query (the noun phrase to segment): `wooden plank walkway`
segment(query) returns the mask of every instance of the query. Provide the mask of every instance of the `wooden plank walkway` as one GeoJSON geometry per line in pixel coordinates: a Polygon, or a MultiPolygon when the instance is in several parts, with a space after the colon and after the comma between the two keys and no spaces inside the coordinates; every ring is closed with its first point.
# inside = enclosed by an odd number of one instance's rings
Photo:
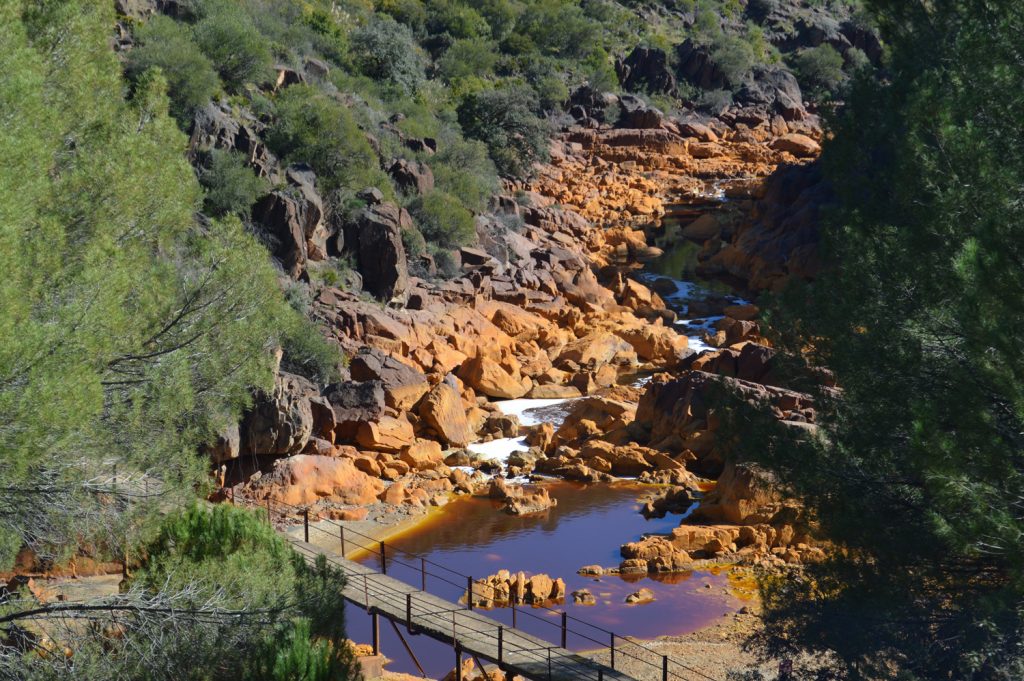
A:
{"type": "MultiPolygon", "coordinates": [[[[543,639],[505,625],[463,605],[442,599],[364,565],[334,555],[329,557],[330,562],[344,570],[348,578],[344,596],[350,602],[369,611],[374,610],[397,624],[409,627],[414,634],[423,634],[449,645],[458,646],[466,653],[497,664],[505,670],[535,681],[636,681],[632,677],[567,649],[552,645],[543,639]]],[[[288,536],[294,547],[311,561],[324,552],[322,548],[288,536]]]]}

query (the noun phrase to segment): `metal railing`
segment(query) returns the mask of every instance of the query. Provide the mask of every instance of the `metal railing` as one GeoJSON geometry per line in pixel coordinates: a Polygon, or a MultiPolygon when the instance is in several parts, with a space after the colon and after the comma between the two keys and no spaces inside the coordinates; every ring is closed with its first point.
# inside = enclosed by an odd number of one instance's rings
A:
{"type": "MultiPolygon", "coordinates": [[[[299,506],[267,498],[261,502],[237,498],[233,501],[255,505],[267,513],[268,522],[273,523],[275,511],[281,519],[294,519],[290,512],[301,518],[305,543],[310,543],[310,531],[326,534],[340,543],[342,557],[357,549],[378,557],[381,574],[387,575],[389,567],[402,566],[420,575],[420,592],[427,593],[428,582],[434,581],[465,590],[466,607],[434,612],[417,600],[417,593],[399,591],[372,580],[370,575],[351,575],[357,582],[361,580],[364,593],[364,607],[369,611],[374,608],[371,597],[384,601],[383,595],[399,596],[406,601],[406,624],[412,632],[416,627],[415,617],[431,618],[437,627],[437,618],[452,614],[452,641],[458,646],[458,629],[468,627],[464,622],[458,622],[455,613],[474,611],[474,593],[487,593],[494,587],[489,582],[477,579],[422,556],[399,550],[383,542],[318,514],[311,515],[309,506],[299,506]],[[411,557],[416,563],[401,560],[398,556],[411,557]]],[[[518,629],[519,618],[525,616],[557,630],[562,645],[529,649],[512,643],[504,626],[492,627],[487,631],[498,643],[498,663],[502,665],[506,653],[514,650],[529,656],[535,656],[542,669],[547,666],[549,678],[552,670],[569,669],[569,665],[558,657],[569,657],[561,651],[566,648],[570,635],[598,647],[586,650],[589,656],[607,651],[610,668],[614,670],[618,661],[631,662],[660,675],[661,681],[701,679],[711,681],[719,680],[640,643],[541,603],[532,603],[528,608],[520,607],[511,599],[512,630],[518,629]]],[[[574,654],[571,670],[577,677],[603,681],[603,669],[595,661],[574,654]],[[581,660],[587,660],[593,667],[587,676],[579,676],[581,660]]],[[[313,555],[311,549],[298,545],[298,549],[305,555],[313,555]]],[[[330,564],[340,567],[345,566],[325,556],[330,564]]]]}

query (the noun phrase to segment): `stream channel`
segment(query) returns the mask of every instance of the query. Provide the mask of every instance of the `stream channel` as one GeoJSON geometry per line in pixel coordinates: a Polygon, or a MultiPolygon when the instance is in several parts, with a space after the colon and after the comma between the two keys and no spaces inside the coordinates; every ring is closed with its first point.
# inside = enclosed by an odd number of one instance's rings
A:
{"type": "MultiPolygon", "coordinates": [[[[744,605],[730,592],[727,572],[698,571],[663,575],[607,575],[596,577],[576,574],[585,565],[615,566],[620,563],[619,546],[651,534],[668,534],[685,516],[671,514],[661,519],[644,519],[638,499],[653,488],[629,481],[589,485],[557,480],[543,483],[558,505],[542,513],[517,517],[500,512],[501,503],[479,497],[458,497],[409,530],[386,540],[396,562],[389,562],[388,573],[409,583],[420,584],[420,557],[467,575],[482,579],[504,569],[565,579],[565,603],[548,605],[617,635],[646,639],[667,635],[682,635],[706,626],[744,605]],[[627,595],[642,588],[653,590],[655,601],[634,606],[623,603],[627,595]],[[573,604],[572,591],[586,588],[597,598],[594,605],[573,604]]],[[[658,292],[678,315],[680,329],[689,337],[690,347],[698,352],[708,348],[700,337],[727,305],[743,302],[727,284],[702,280],[695,274],[698,246],[677,236],[678,222],[667,219],[653,239],[666,252],[634,276],[658,292]]],[[[550,422],[557,428],[566,415],[566,400],[520,400],[497,402],[503,412],[517,414],[524,425],[550,422]]],[[[425,636],[410,637],[403,631],[429,677],[442,678],[454,665],[453,649],[425,636]]],[[[559,616],[547,609],[519,606],[518,627],[554,643],[560,639],[559,616]],[[523,616],[524,608],[537,617],[523,616]]],[[[392,660],[387,669],[418,675],[418,671],[389,624],[381,620],[381,651],[392,660]]],[[[527,449],[524,439],[506,438],[469,446],[480,458],[505,460],[512,451],[527,449]]],[[[455,602],[465,595],[465,580],[452,573],[450,582],[428,576],[427,591],[455,602]]],[[[352,606],[347,610],[349,638],[363,642],[371,641],[370,616],[352,606]]],[[[567,646],[575,651],[607,646],[607,634],[594,629],[593,640],[570,634],[567,646]]],[[[498,607],[486,614],[511,626],[511,609],[498,607]]],[[[355,559],[379,566],[378,556],[364,555],[355,559]]],[[[587,627],[573,622],[572,628],[585,634],[587,627]]]]}

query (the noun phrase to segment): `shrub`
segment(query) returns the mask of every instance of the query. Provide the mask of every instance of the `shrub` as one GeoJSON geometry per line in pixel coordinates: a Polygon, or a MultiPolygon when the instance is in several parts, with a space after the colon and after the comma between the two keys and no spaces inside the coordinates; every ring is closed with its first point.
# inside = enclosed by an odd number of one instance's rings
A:
{"type": "Polygon", "coordinates": [[[712,46],[712,59],[722,73],[727,83],[734,88],[742,84],[750,72],[757,60],[753,47],[748,42],[737,36],[723,36],[712,46]]]}
{"type": "Polygon", "coordinates": [[[815,95],[820,96],[834,93],[845,80],[843,69],[844,61],[842,55],[834,48],[826,43],[819,46],[802,50],[793,59],[793,66],[802,86],[815,95]]]}
{"type": "Polygon", "coordinates": [[[483,16],[473,8],[455,0],[435,0],[431,5],[426,26],[428,32],[435,35],[446,34],[456,39],[467,39],[490,35],[491,31],[489,24],[483,16]]]}
{"type": "Polygon", "coordinates": [[[408,93],[414,92],[424,77],[424,61],[410,29],[389,17],[377,17],[351,33],[351,40],[354,63],[363,74],[376,80],[385,81],[408,93]]]}
{"type": "Polygon", "coordinates": [[[498,59],[496,47],[490,40],[479,38],[457,39],[445,52],[437,64],[439,72],[447,81],[470,76],[485,76],[491,74],[498,59]]]}
{"type": "Polygon", "coordinates": [[[248,82],[262,82],[268,77],[272,63],[272,57],[266,41],[240,6],[224,3],[200,21],[194,28],[195,40],[205,55],[211,60],[224,82],[233,90],[238,90],[248,82]]]}
{"type": "Polygon", "coordinates": [[[269,147],[288,162],[307,162],[314,168],[324,188],[329,190],[345,186],[356,189],[373,185],[389,191],[390,185],[386,175],[380,170],[377,157],[349,109],[334,99],[311,86],[294,85],[283,90],[276,100],[276,118],[267,132],[266,139],[269,147]]]}
{"type": "Polygon", "coordinates": [[[338,347],[330,341],[324,338],[323,334],[316,324],[299,315],[295,315],[282,334],[281,338],[283,353],[281,367],[286,371],[303,376],[321,385],[339,380],[339,367],[343,364],[344,359],[338,347]]]}
{"type": "Polygon", "coordinates": [[[255,201],[267,191],[269,182],[258,176],[246,165],[244,156],[238,152],[216,149],[210,152],[207,167],[200,170],[199,179],[206,191],[204,199],[204,209],[207,214],[217,217],[232,213],[244,218],[255,201]]]}
{"type": "Polygon", "coordinates": [[[155,16],[136,30],[138,45],[128,53],[126,70],[130,78],[137,82],[149,68],[159,68],[167,81],[170,100],[170,113],[185,128],[195,110],[208,102],[220,87],[219,78],[210,61],[199,49],[193,40],[187,27],[165,16],[155,16]]]}
{"type": "Polygon", "coordinates": [[[435,191],[414,200],[409,207],[410,212],[415,219],[420,232],[427,241],[443,248],[455,248],[472,243],[475,239],[475,228],[473,215],[452,196],[442,191],[435,191]]]}
{"type": "Polygon", "coordinates": [[[488,153],[487,148],[483,143],[475,140],[450,139],[446,142],[431,162],[437,188],[460,199],[465,206],[474,211],[482,212],[491,196],[499,190],[499,180],[496,168],[488,153]]]}
{"type": "Polygon", "coordinates": [[[533,163],[546,159],[548,126],[533,113],[536,102],[536,95],[531,89],[521,86],[505,86],[500,89],[483,91],[467,96],[458,108],[458,120],[467,136],[485,142],[499,172],[508,175],[524,175],[528,173],[533,163]]]}

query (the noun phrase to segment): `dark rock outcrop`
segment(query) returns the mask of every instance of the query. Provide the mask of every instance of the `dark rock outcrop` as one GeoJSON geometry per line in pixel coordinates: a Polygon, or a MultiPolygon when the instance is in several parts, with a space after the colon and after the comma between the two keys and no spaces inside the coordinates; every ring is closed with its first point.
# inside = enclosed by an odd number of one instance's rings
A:
{"type": "Polygon", "coordinates": [[[381,203],[365,208],[354,223],[345,229],[345,250],[355,253],[359,271],[363,278],[365,290],[380,299],[387,300],[402,296],[408,290],[409,280],[405,251],[402,239],[402,230],[413,228],[413,221],[406,210],[390,203],[381,203]]]}
{"type": "Polygon", "coordinates": [[[388,171],[400,190],[410,194],[425,195],[434,189],[434,176],[430,168],[427,164],[416,161],[410,161],[406,159],[397,159],[391,166],[388,171]]]}
{"type": "Polygon", "coordinates": [[[633,92],[642,91],[653,93],[673,93],[676,88],[676,79],[668,64],[668,57],[663,49],[639,46],[632,50],[624,60],[617,60],[615,67],[620,83],[625,90],[633,92]]]}
{"type": "Polygon", "coordinates": [[[289,188],[272,192],[255,204],[252,211],[253,221],[261,227],[261,236],[273,255],[293,278],[298,278],[304,271],[307,260],[322,260],[327,257],[327,244],[328,234],[323,222],[324,211],[321,199],[314,186],[315,176],[310,168],[303,166],[290,166],[286,172],[289,188]]]}

